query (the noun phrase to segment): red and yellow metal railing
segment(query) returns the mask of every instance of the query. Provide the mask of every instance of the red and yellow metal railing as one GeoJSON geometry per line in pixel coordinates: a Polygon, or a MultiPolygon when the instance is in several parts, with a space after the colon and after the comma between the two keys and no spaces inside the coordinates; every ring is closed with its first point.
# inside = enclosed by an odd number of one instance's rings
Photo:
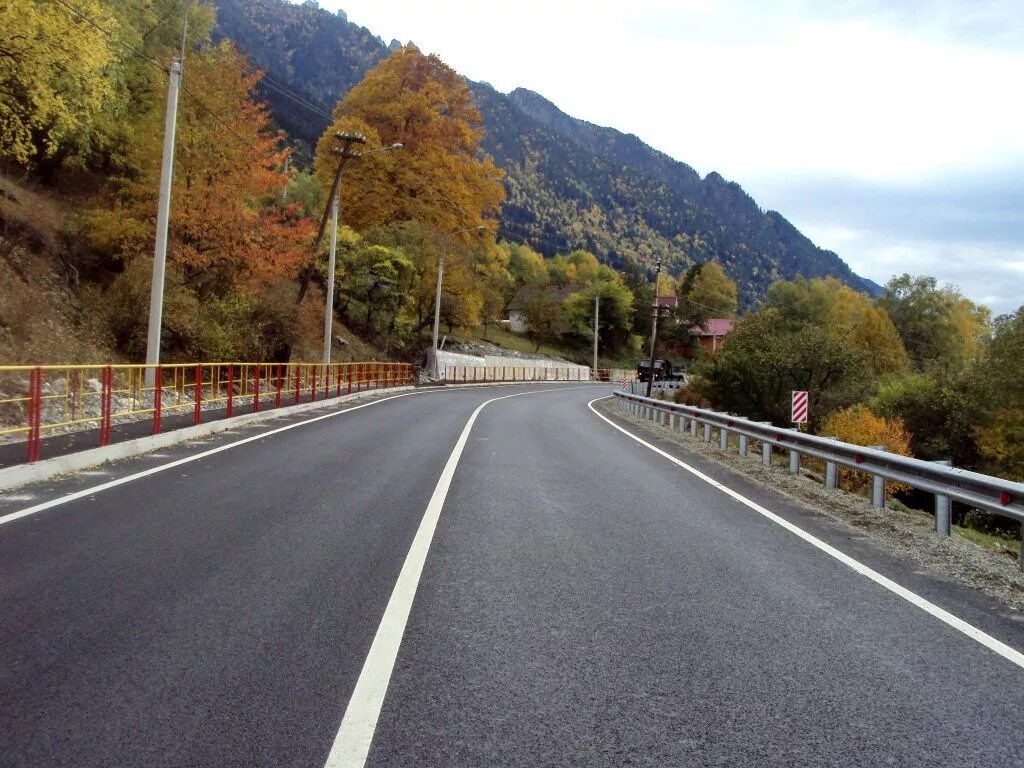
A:
{"type": "Polygon", "coordinates": [[[167,418],[190,413],[192,424],[202,423],[204,416],[220,418],[287,405],[323,400],[352,393],[412,384],[413,370],[410,364],[372,361],[355,363],[316,364],[310,363],[212,363],[174,364],[151,367],[143,365],[90,365],[0,366],[0,439],[25,440],[28,462],[40,460],[43,438],[57,433],[96,429],[100,446],[110,444],[112,424],[151,419],[153,434],[161,432],[167,418]]]}

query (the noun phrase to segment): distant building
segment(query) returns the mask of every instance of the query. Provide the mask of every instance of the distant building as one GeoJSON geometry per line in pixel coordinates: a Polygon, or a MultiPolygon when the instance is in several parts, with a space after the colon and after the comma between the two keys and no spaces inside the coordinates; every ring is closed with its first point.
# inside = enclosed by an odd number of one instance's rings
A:
{"type": "Polygon", "coordinates": [[[702,326],[694,329],[693,334],[702,348],[712,354],[716,353],[725,338],[733,329],[736,320],[730,318],[711,318],[702,326]]]}
{"type": "Polygon", "coordinates": [[[552,296],[561,304],[570,296],[586,289],[587,286],[575,285],[561,287],[541,286],[522,286],[508,305],[507,326],[510,331],[517,333],[526,333],[529,329],[525,311],[525,307],[531,298],[538,294],[548,294],[552,296]]]}
{"type": "Polygon", "coordinates": [[[676,309],[678,306],[678,297],[674,295],[669,295],[667,296],[658,296],[655,303],[659,306],[663,307],[667,307],[671,309],[676,309]]]}

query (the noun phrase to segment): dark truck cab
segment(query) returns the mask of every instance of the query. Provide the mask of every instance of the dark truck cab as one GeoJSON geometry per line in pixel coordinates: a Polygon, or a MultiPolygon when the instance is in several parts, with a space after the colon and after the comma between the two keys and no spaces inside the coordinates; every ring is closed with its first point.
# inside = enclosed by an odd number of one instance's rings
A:
{"type": "MultiPolygon", "coordinates": [[[[674,370],[672,365],[668,360],[660,359],[654,359],[654,381],[661,381],[678,380],[683,378],[684,370],[674,370]]],[[[637,363],[637,377],[638,381],[645,382],[649,380],[650,359],[643,359],[637,363]]]]}

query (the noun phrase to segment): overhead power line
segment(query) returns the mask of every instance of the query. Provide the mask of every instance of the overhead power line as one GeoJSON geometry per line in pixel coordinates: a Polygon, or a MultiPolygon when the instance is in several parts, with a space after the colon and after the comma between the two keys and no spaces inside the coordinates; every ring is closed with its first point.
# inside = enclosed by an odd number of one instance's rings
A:
{"type": "Polygon", "coordinates": [[[309,111],[330,121],[334,121],[334,116],[321,107],[282,83],[269,76],[265,70],[261,70],[246,61],[247,74],[257,74],[261,76],[257,83],[278,92],[309,111]]]}

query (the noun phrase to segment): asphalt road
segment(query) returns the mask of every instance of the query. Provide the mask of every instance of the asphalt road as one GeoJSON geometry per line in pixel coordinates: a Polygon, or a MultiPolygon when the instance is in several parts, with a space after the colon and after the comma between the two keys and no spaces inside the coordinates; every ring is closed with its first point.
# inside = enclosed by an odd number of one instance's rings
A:
{"type": "MultiPolygon", "coordinates": [[[[0,766],[325,766],[344,716],[370,722],[369,766],[1024,766],[1024,670],[613,429],[586,407],[608,387],[543,385],[432,392],[394,398],[284,431],[0,525],[0,766]],[[491,403],[480,411],[447,490],[393,667],[387,664],[381,713],[347,711],[381,622],[393,609],[392,592],[453,449],[476,407],[491,397],[548,389],[491,403]]],[[[835,526],[673,447],[685,461],[1018,650],[1024,649],[1022,625],[983,598],[893,560],[835,526]]],[[[269,423],[191,446],[27,488],[0,501],[0,519],[9,512],[281,426],[269,423]]]]}

